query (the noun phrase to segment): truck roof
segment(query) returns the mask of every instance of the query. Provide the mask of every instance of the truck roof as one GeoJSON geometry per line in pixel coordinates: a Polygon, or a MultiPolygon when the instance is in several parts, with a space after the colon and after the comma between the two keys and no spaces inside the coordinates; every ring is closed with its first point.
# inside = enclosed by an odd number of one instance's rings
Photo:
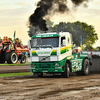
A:
{"type": "Polygon", "coordinates": [[[56,33],[58,32],[54,32],[50,33],[43,33],[31,36],[33,37],[31,38],[36,38],[49,37],[56,37],[68,35],[71,33],[67,32],[62,32],[56,33]]]}

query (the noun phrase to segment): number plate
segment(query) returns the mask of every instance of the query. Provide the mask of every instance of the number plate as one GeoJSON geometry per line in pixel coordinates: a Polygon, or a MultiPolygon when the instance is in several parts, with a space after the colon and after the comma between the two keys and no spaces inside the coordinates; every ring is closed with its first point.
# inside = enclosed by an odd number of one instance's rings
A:
{"type": "Polygon", "coordinates": [[[42,70],[42,72],[48,72],[48,70],[42,70]]]}

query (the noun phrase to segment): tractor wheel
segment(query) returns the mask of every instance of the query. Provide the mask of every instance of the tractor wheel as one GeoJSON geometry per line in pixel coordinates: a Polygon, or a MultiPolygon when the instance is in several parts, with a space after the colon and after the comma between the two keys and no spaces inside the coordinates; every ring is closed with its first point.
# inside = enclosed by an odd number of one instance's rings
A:
{"type": "Polygon", "coordinates": [[[14,51],[11,52],[6,55],[6,59],[8,64],[14,64],[18,62],[18,56],[16,52],[14,51]]]}
{"type": "Polygon", "coordinates": [[[0,57],[0,64],[4,64],[5,62],[5,57],[2,57],[2,60],[0,57]]]}
{"type": "Polygon", "coordinates": [[[21,63],[26,63],[26,56],[21,54],[20,54],[18,58],[18,59],[20,62],[21,63]]]}
{"type": "Polygon", "coordinates": [[[68,62],[67,62],[65,66],[65,72],[61,74],[65,77],[68,78],[69,78],[70,72],[70,66],[68,62]]]}
{"type": "Polygon", "coordinates": [[[26,63],[26,57],[27,56],[23,55],[21,57],[21,63],[26,63]]]}
{"type": "Polygon", "coordinates": [[[3,54],[0,54],[0,64],[4,64],[5,62],[5,53],[1,53],[3,54]]]}
{"type": "Polygon", "coordinates": [[[5,59],[3,60],[0,59],[0,64],[4,64],[5,63],[5,59]]]}

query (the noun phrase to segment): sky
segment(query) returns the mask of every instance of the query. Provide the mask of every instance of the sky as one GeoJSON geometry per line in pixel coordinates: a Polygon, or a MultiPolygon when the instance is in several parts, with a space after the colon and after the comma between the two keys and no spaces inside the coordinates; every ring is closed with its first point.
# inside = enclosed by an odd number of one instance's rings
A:
{"type": "MultiPolygon", "coordinates": [[[[0,36],[2,39],[5,35],[6,36],[13,38],[14,32],[15,30],[16,32],[16,38],[20,38],[21,39],[23,44],[26,45],[28,44],[28,40],[30,39],[28,35],[28,32],[29,28],[27,26],[29,16],[33,13],[36,7],[36,4],[38,0],[3,0],[1,1],[0,2],[0,36]]],[[[94,45],[94,47],[99,46],[100,46],[100,15],[100,0],[90,0],[89,4],[88,2],[88,7],[83,7],[83,5],[80,6],[73,10],[68,14],[57,14],[53,15],[50,19],[55,23],[53,24],[58,24],[58,23],[63,21],[69,22],[73,22],[78,21],[85,22],[90,25],[93,25],[95,29],[98,34],[99,39],[94,45]]],[[[72,5],[69,1],[69,7],[72,8],[72,5]]]]}

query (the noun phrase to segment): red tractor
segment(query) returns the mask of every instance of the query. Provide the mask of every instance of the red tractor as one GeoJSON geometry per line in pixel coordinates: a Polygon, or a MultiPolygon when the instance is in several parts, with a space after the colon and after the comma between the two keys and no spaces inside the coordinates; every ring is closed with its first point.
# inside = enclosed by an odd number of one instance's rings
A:
{"type": "Polygon", "coordinates": [[[25,49],[20,43],[18,43],[17,38],[15,43],[11,43],[13,42],[9,40],[8,37],[4,37],[3,41],[0,43],[0,63],[5,63],[6,60],[8,64],[14,64],[18,62],[19,60],[21,64],[22,63],[25,63],[26,61],[26,57],[24,53],[27,52],[29,52],[29,49],[25,49]]]}

